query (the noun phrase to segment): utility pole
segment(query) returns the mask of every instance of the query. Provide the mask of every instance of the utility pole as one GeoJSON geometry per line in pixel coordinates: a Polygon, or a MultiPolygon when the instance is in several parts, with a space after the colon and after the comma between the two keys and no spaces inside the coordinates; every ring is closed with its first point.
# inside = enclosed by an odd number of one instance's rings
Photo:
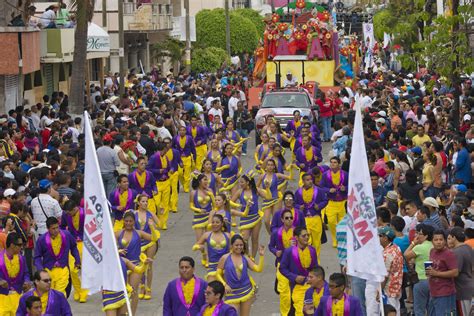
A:
{"type": "Polygon", "coordinates": [[[185,0],[184,2],[185,10],[185,20],[186,36],[185,57],[185,69],[187,73],[190,73],[191,69],[191,35],[190,14],[190,5],[189,0],[185,0]]]}
{"type": "Polygon", "coordinates": [[[118,0],[118,9],[119,43],[119,73],[120,77],[119,84],[120,82],[119,91],[120,95],[123,95],[125,91],[125,75],[124,53],[125,55],[124,48],[124,41],[123,8],[123,0],[118,0]]]}
{"type": "Polygon", "coordinates": [[[107,27],[107,0],[102,0],[102,27],[107,27]]]}
{"type": "Polygon", "coordinates": [[[229,0],[225,0],[225,9],[226,27],[226,50],[228,55],[230,56],[231,54],[231,49],[230,30],[230,21],[229,4],[229,0]]]}

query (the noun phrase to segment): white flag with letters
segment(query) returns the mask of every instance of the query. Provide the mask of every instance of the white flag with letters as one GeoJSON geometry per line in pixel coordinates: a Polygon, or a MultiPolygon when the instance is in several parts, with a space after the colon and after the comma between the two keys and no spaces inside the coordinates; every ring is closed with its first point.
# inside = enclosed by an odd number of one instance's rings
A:
{"type": "Polygon", "coordinates": [[[387,274],[383,258],[383,249],[380,243],[378,235],[376,213],[365,145],[364,140],[360,102],[356,102],[356,111],[349,172],[347,210],[349,217],[347,227],[347,274],[376,282],[382,282],[387,274]]]}
{"type": "Polygon", "coordinates": [[[85,217],[84,224],[83,258],[82,259],[82,287],[89,290],[90,295],[105,289],[111,291],[122,291],[127,294],[126,287],[113,229],[108,202],[102,181],[88,113],[84,112],[85,152],[84,200],[85,217]]]}

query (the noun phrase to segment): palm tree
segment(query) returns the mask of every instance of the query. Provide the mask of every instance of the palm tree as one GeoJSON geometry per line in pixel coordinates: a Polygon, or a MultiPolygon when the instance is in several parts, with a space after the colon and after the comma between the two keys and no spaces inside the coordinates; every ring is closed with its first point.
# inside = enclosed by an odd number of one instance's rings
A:
{"type": "Polygon", "coordinates": [[[173,66],[173,70],[176,72],[179,72],[180,64],[178,63],[182,60],[183,52],[185,47],[184,43],[183,43],[176,39],[169,37],[166,40],[155,44],[152,49],[152,55],[154,59],[158,59],[161,63],[163,60],[163,58],[169,58],[173,66]]]}
{"type": "Polygon", "coordinates": [[[75,114],[82,114],[84,109],[84,86],[87,63],[87,38],[88,24],[92,19],[94,11],[95,0],[73,0],[72,7],[76,12],[76,20],[77,22],[75,31],[74,58],[73,56],[70,96],[70,111],[75,114]]]}

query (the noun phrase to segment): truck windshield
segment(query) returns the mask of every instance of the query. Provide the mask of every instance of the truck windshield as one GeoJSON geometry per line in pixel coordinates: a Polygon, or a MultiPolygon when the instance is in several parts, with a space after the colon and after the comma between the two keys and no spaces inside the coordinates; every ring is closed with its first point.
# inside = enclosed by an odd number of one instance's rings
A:
{"type": "Polygon", "coordinates": [[[302,94],[281,93],[281,94],[276,93],[274,94],[267,94],[264,98],[263,103],[261,107],[264,108],[276,108],[280,107],[287,108],[309,108],[310,106],[309,101],[306,95],[302,94]]]}

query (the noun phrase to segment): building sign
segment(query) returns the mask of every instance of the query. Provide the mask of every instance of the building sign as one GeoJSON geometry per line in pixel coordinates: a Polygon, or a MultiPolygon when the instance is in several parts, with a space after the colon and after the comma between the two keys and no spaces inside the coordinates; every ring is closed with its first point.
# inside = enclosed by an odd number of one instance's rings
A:
{"type": "Polygon", "coordinates": [[[89,36],[88,35],[87,42],[87,52],[109,52],[110,50],[110,44],[109,37],[89,36]]]}

